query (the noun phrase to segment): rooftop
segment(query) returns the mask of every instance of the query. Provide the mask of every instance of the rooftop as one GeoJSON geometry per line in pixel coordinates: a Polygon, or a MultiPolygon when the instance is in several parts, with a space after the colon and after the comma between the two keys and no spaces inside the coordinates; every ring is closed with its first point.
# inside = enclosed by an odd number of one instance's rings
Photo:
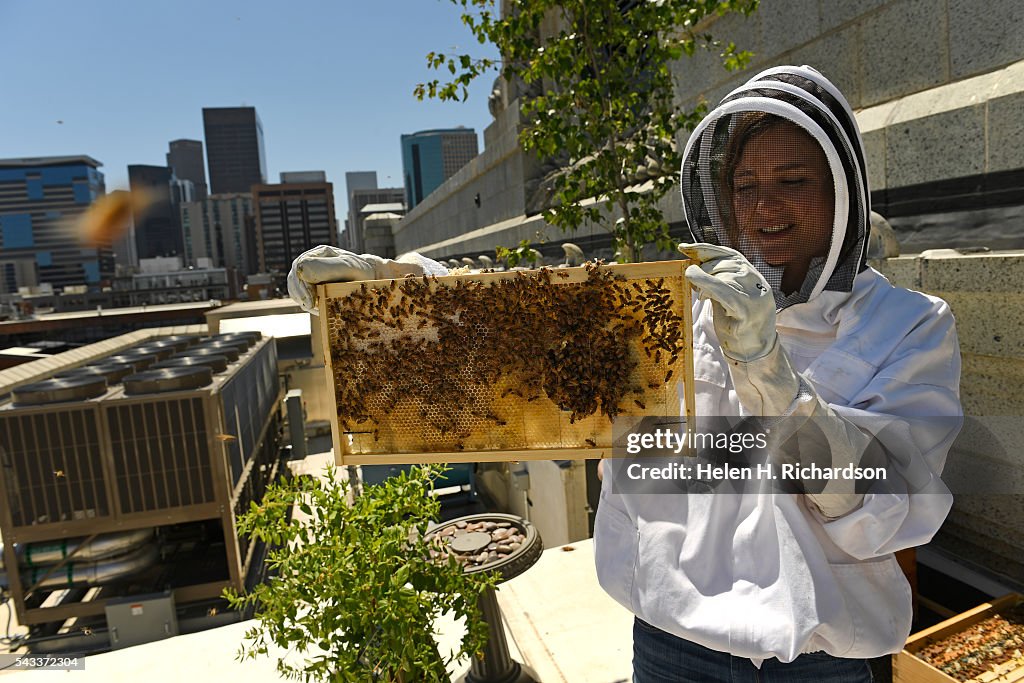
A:
{"type": "Polygon", "coordinates": [[[79,164],[85,164],[96,168],[101,167],[103,163],[87,155],[69,155],[67,156],[32,157],[0,159],[0,168],[25,168],[45,166],[59,166],[79,164]]]}

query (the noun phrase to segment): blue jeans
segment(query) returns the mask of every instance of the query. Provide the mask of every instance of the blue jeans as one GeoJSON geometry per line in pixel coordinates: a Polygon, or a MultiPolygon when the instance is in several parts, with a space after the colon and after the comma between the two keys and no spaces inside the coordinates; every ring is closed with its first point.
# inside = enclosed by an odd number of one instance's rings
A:
{"type": "Polygon", "coordinates": [[[633,627],[633,651],[634,683],[871,683],[872,679],[870,668],[866,660],[838,658],[824,653],[811,653],[801,655],[791,663],[783,663],[773,658],[764,661],[759,669],[748,659],[709,649],[660,630],[636,618],[633,627]]]}

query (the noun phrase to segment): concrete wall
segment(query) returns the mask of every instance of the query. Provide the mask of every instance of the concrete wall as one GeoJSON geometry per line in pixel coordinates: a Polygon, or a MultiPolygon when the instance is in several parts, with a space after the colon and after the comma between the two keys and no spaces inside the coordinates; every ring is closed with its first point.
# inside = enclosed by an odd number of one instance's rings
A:
{"type": "Polygon", "coordinates": [[[1024,390],[1024,251],[963,255],[945,249],[917,257],[901,257],[874,264],[896,284],[942,297],[949,303],[956,317],[963,361],[961,395],[967,421],[949,457],[944,478],[956,495],[954,507],[944,527],[932,545],[963,562],[1009,578],[1008,583],[1024,586],[1024,390]]]}
{"type": "MultiPolygon", "coordinates": [[[[906,252],[930,247],[983,244],[993,248],[1024,248],[1024,208],[992,189],[992,207],[983,198],[968,210],[949,206],[937,212],[907,208],[905,187],[949,196],[951,190],[925,187],[932,182],[1018,170],[1024,165],[1024,17],[1018,0],[994,0],[983,3],[972,0],[763,0],[760,9],[748,18],[730,14],[710,22],[707,27],[715,36],[756,53],[749,70],[737,75],[724,70],[714,51],[701,51],[672,65],[677,82],[677,100],[687,109],[703,99],[712,104],[759,70],[780,64],[810,64],[832,79],[852,103],[863,131],[875,203],[896,229],[906,252]]],[[[435,258],[492,252],[496,245],[510,246],[541,233],[552,239],[574,238],[535,221],[524,228],[524,182],[535,170],[534,162],[516,148],[517,119],[514,101],[485,133],[486,150],[412,211],[397,228],[396,247],[399,252],[417,249],[435,258]]],[[[671,193],[664,204],[669,224],[683,220],[677,195],[671,193]]],[[[600,225],[583,232],[601,234],[600,225]]]]}

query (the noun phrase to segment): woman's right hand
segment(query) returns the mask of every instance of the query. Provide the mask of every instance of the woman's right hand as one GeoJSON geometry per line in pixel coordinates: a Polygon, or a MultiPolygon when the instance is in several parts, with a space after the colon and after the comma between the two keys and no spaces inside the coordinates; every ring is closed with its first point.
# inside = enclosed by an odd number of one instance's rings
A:
{"type": "MultiPolygon", "coordinates": [[[[422,263],[397,261],[370,254],[359,255],[330,245],[320,245],[303,253],[294,260],[287,279],[289,296],[308,312],[318,314],[315,295],[315,286],[324,283],[398,278],[410,275],[422,275],[427,271],[422,263]]],[[[429,261],[420,257],[425,262],[429,261]]]]}

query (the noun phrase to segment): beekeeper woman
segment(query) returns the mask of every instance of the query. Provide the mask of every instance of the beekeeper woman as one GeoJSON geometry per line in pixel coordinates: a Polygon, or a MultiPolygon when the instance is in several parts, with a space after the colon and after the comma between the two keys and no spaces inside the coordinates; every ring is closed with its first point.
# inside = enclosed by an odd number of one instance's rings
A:
{"type": "Polygon", "coordinates": [[[870,681],[866,658],[899,651],[911,627],[911,593],[892,552],[928,542],[948,512],[952,498],[938,477],[962,416],[958,395],[960,360],[953,318],[943,300],[895,287],[864,262],[870,209],[862,141],[849,105],[830,82],[810,67],[779,67],[761,73],[726,97],[695,129],[685,149],[681,186],[687,220],[695,243],[679,249],[700,262],[685,273],[701,298],[693,309],[697,416],[768,416],[789,446],[782,449],[804,469],[882,463],[889,480],[867,488],[849,480],[800,481],[797,494],[766,490],[745,495],[660,495],[616,490],[616,477],[605,475],[595,531],[597,571],[604,590],[634,613],[634,666],[636,683],[679,681],[870,681]]]}

